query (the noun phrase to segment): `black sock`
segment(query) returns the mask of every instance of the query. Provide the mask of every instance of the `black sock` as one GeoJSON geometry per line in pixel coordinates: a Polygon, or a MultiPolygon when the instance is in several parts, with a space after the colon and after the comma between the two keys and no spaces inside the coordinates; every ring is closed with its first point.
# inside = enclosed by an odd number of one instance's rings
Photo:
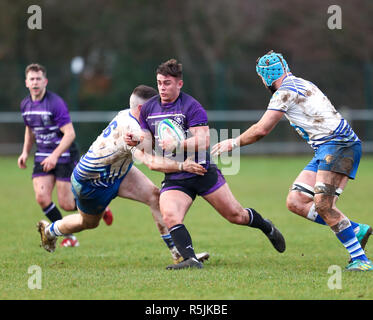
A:
{"type": "Polygon", "coordinates": [[[268,234],[272,231],[272,227],[270,223],[263,219],[261,215],[252,208],[246,208],[250,217],[250,221],[248,225],[251,227],[260,229],[261,230],[266,234],[268,234]]]}
{"type": "Polygon", "coordinates": [[[45,208],[43,208],[43,211],[47,218],[52,222],[54,222],[58,220],[62,219],[62,216],[59,210],[53,202],[45,208]]]}
{"type": "Polygon", "coordinates": [[[191,257],[196,258],[194,250],[192,246],[192,240],[190,235],[186,228],[183,224],[177,224],[170,228],[170,233],[174,242],[176,247],[184,259],[185,260],[191,257]]]}

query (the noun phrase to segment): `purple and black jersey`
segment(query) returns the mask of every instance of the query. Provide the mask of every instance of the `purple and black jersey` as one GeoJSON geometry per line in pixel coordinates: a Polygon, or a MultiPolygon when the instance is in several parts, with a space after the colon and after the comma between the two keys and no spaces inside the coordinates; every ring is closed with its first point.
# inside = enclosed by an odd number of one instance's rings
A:
{"type": "MultiPolygon", "coordinates": [[[[41,162],[53,152],[59,144],[64,134],[60,131],[60,127],[72,122],[71,121],[67,106],[63,99],[53,92],[47,91],[44,96],[40,101],[33,101],[30,95],[25,98],[21,103],[21,110],[24,122],[26,126],[30,127],[35,137],[37,149],[35,155],[35,162],[41,162]]],[[[66,163],[70,162],[70,150],[66,150],[58,160],[58,163],[66,163]]]]}
{"type": "MultiPolygon", "coordinates": [[[[159,147],[158,136],[158,126],[159,122],[165,119],[171,119],[177,122],[184,131],[186,138],[190,137],[189,128],[197,126],[204,126],[208,125],[208,120],[206,112],[199,102],[189,95],[181,92],[178,98],[172,103],[162,105],[160,99],[159,95],[156,96],[147,101],[142,107],[140,115],[140,125],[142,129],[150,131],[155,139],[155,151],[157,155],[169,157],[176,161],[182,162],[188,157],[192,157],[192,159],[206,168],[208,168],[210,164],[209,150],[200,152],[190,151],[180,152],[175,155],[169,154],[164,154],[163,150],[159,147]]],[[[186,179],[197,175],[185,172],[175,173],[166,174],[166,179],[170,179],[174,180],[179,179],[186,179]]]]}

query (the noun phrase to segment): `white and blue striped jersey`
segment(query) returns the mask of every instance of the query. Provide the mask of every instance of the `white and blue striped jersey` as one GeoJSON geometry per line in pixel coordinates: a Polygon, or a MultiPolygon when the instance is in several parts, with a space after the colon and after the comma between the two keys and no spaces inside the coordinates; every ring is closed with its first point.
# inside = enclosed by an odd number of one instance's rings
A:
{"type": "Polygon", "coordinates": [[[284,112],[286,117],[290,123],[300,135],[304,139],[309,143],[315,151],[321,144],[328,142],[334,142],[343,143],[360,141],[358,137],[348,123],[334,107],[326,96],[322,93],[318,87],[311,82],[294,76],[289,73],[284,79],[279,89],[273,95],[270,101],[267,109],[280,111],[284,112]]]}
{"type": "Polygon", "coordinates": [[[124,133],[127,131],[136,132],[141,130],[137,119],[131,115],[130,110],[127,109],[118,113],[115,117],[97,138],[91,146],[86,154],[82,156],[74,171],[74,176],[77,181],[90,181],[92,185],[101,186],[107,186],[112,184],[126,173],[133,160],[132,152],[134,148],[126,144],[124,140],[124,133]]]}

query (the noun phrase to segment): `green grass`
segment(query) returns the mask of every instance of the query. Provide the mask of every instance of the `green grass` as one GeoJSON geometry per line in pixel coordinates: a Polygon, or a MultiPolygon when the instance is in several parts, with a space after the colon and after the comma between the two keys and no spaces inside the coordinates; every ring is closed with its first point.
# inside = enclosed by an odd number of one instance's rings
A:
{"type": "MultiPolygon", "coordinates": [[[[221,217],[202,199],[198,198],[186,216],[185,222],[192,236],[196,251],[210,251],[211,257],[202,270],[167,271],[164,267],[171,262],[171,257],[154,224],[147,206],[128,200],[117,198],[110,204],[116,218],[110,228],[103,223],[96,229],[77,234],[81,246],[77,248],[58,248],[52,255],[39,247],[39,236],[35,228],[36,222],[43,217],[34,199],[31,178],[31,160],[27,170],[18,170],[15,157],[0,158],[1,177],[0,226],[0,299],[99,299],[166,300],[170,299],[195,300],[304,299],[373,299],[373,273],[354,273],[342,272],[342,289],[330,290],[327,284],[330,277],[328,270],[330,265],[346,266],[348,258],[347,252],[327,227],[314,224],[291,213],[286,209],[285,200],[290,185],[309,159],[304,157],[242,157],[240,173],[226,178],[234,194],[244,206],[253,207],[275,223],[283,233],[287,242],[287,250],[282,254],[277,253],[260,231],[230,224],[221,217]],[[33,265],[40,266],[42,271],[42,289],[28,289],[28,268],[33,265]]],[[[352,220],[373,225],[372,202],[373,158],[366,157],[362,160],[356,181],[351,181],[339,201],[339,206],[352,220]]],[[[162,174],[140,168],[159,186],[162,179],[162,174]]],[[[368,257],[372,244],[368,243],[367,248],[368,257]]]]}

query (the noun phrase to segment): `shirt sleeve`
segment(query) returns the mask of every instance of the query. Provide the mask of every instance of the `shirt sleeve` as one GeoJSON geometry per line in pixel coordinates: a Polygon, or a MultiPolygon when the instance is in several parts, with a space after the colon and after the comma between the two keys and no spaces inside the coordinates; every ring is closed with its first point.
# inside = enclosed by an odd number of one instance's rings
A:
{"type": "Polygon", "coordinates": [[[72,122],[70,116],[67,105],[66,104],[63,99],[58,97],[54,100],[50,101],[52,102],[52,107],[54,118],[56,125],[60,128],[67,124],[72,122]]]}
{"type": "Polygon", "coordinates": [[[187,122],[188,127],[191,127],[201,125],[208,125],[208,120],[207,113],[203,107],[199,104],[195,103],[191,108],[191,111],[188,113],[187,122]]]}
{"type": "Polygon", "coordinates": [[[293,92],[292,92],[285,90],[277,90],[273,95],[271,99],[267,108],[268,110],[272,110],[281,111],[286,113],[288,110],[293,99],[293,92]]]}
{"type": "Polygon", "coordinates": [[[143,107],[140,112],[139,121],[139,122],[141,129],[149,131],[151,131],[146,120],[146,115],[143,111],[143,107]]]}
{"type": "Polygon", "coordinates": [[[26,120],[26,116],[23,115],[25,107],[26,101],[26,99],[22,100],[20,104],[20,108],[23,120],[25,125],[28,126],[28,122],[26,120]]]}

